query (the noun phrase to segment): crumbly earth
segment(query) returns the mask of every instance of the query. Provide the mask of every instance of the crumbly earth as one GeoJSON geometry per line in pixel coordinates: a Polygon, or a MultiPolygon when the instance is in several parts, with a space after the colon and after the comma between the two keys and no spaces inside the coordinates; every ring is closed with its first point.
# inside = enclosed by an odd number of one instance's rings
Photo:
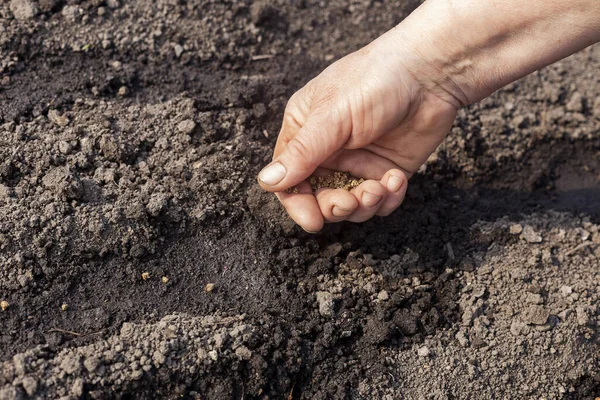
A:
{"type": "Polygon", "coordinates": [[[292,224],[274,198],[255,185],[255,174],[269,161],[287,97],[332,61],[362,46],[402,20],[419,2],[315,0],[274,1],[8,0],[0,4],[0,299],[6,307],[0,311],[0,398],[112,398],[293,399],[500,398],[593,399],[600,394],[599,353],[600,233],[600,46],[595,46],[508,86],[482,102],[461,111],[449,137],[410,183],[405,203],[394,215],[360,224],[331,224],[319,235],[308,235],[292,224]]]}
{"type": "Polygon", "coordinates": [[[333,174],[322,176],[311,177],[309,182],[313,190],[315,191],[319,189],[324,188],[343,189],[349,191],[359,186],[365,180],[362,178],[355,178],[346,173],[340,172],[334,172],[333,174]]]}

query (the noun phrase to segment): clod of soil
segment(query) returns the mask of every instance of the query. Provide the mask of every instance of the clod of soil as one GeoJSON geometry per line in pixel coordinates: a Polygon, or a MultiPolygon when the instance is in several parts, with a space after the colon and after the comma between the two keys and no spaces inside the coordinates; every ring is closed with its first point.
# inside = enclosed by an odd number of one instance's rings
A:
{"type": "Polygon", "coordinates": [[[343,189],[349,191],[359,186],[365,180],[361,178],[355,178],[346,173],[342,172],[334,172],[334,174],[323,177],[311,177],[309,182],[313,190],[315,191],[322,188],[326,188],[343,189]]]}

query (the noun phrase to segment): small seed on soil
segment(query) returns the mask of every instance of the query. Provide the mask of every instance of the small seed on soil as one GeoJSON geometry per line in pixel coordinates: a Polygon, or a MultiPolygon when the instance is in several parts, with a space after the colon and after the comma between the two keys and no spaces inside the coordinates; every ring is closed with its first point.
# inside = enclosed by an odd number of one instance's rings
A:
{"type": "Polygon", "coordinates": [[[165,276],[164,275],[161,279],[162,282],[166,284],[167,283],[169,282],[169,278],[165,276]]]}
{"type": "Polygon", "coordinates": [[[68,304],[64,303],[61,306],[61,310],[63,311],[67,311],[69,307],[68,304]]]}
{"type": "Polygon", "coordinates": [[[335,172],[335,174],[324,177],[311,177],[309,182],[313,190],[315,191],[321,188],[331,188],[348,190],[349,191],[359,186],[359,185],[366,180],[355,178],[346,173],[342,172],[335,172]]]}
{"type": "Polygon", "coordinates": [[[121,86],[118,91],[118,95],[122,97],[126,96],[128,93],[128,88],[125,86],[121,86]]]}
{"type": "Polygon", "coordinates": [[[150,274],[147,272],[143,272],[141,275],[141,276],[144,281],[150,278],[150,274]]]}
{"type": "Polygon", "coordinates": [[[208,283],[205,287],[205,291],[208,292],[212,292],[215,288],[215,284],[213,283],[208,283]]]}
{"type": "Polygon", "coordinates": [[[3,311],[5,311],[7,308],[8,310],[9,304],[6,300],[2,300],[0,303],[0,309],[3,311]]]}

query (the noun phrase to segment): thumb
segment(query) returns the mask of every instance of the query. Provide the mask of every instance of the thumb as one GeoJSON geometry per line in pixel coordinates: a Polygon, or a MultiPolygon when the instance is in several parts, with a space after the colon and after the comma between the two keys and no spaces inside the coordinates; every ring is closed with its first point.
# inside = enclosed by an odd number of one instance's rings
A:
{"type": "MultiPolygon", "coordinates": [[[[259,183],[264,190],[275,192],[284,191],[298,184],[308,178],[315,170],[321,164],[341,149],[347,139],[339,125],[313,119],[307,121],[289,141],[283,144],[282,150],[269,165],[262,170],[258,176],[259,183]]],[[[286,135],[282,132],[280,139],[286,135]]]]}

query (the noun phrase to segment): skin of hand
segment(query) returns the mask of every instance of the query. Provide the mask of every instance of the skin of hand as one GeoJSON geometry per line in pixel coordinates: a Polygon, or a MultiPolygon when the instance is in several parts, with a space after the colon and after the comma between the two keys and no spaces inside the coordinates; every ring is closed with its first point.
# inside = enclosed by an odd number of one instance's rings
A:
{"type": "Polygon", "coordinates": [[[274,191],[292,218],[307,232],[316,232],[323,227],[324,222],[338,222],[344,220],[361,223],[375,215],[386,216],[400,205],[406,192],[408,178],[422,165],[443,139],[453,123],[457,110],[457,105],[425,90],[409,71],[380,57],[380,52],[371,47],[367,47],[334,63],[292,97],[286,108],[283,125],[276,145],[273,164],[259,175],[259,181],[266,190],[274,191]],[[343,171],[366,180],[350,192],[342,189],[321,188],[314,194],[306,179],[313,174],[324,175],[334,171],[343,171]],[[286,188],[297,187],[297,193],[286,193],[286,188]]]}
{"type": "Polygon", "coordinates": [[[387,216],[402,203],[408,180],[443,140],[450,128],[460,107],[481,99],[508,83],[600,40],[600,0],[547,0],[543,2],[522,2],[518,0],[492,0],[484,2],[477,0],[428,0],[398,26],[364,48],[334,63],[294,95],[287,105],[272,162],[260,172],[258,179],[262,188],[275,193],[295,222],[308,232],[319,232],[325,222],[353,221],[362,222],[376,215],[387,216]],[[351,191],[323,188],[313,193],[307,179],[312,175],[326,175],[334,171],[346,172],[367,180],[351,191]],[[296,193],[285,191],[296,186],[296,193]]]}

